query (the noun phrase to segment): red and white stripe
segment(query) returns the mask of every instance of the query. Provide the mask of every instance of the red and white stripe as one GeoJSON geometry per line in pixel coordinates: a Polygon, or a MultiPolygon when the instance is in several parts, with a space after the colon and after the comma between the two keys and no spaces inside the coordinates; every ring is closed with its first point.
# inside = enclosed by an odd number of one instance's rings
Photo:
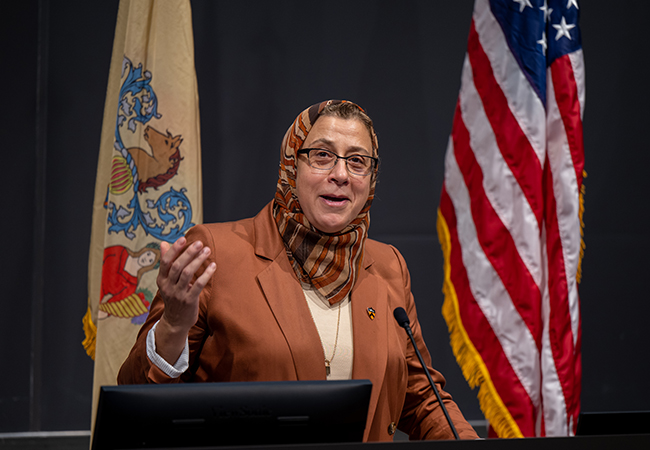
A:
{"type": "Polygon", "coordinates": [[[584,71],[581,51],[559,58],[548,70],[548,98],[546,108],[520,69],[487,2],[479,0],[475,5],[459,97],[445,163],[445,179],[439,211],[449,229],[450,253],[450,280],[457,295],[459,320],[496,393],[495,404],[504,406],[518,428],[502,435],[544,436],[573,434],[577,420],[580,390],[580,316],[576,275],[579,262],[581,241],[579,207],[584,162],[581,119],[584,106],[584,71]]]}

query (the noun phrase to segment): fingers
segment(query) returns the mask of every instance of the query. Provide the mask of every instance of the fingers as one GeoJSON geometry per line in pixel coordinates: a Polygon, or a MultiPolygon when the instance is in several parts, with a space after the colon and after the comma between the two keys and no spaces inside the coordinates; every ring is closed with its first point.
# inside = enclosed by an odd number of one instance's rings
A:
{"type": "Polygon", "coordinates": [[[197,269],[200,267],[210,254],[210,249],[204,247],[202,241],[197,241],[186,247],[185,246],[186,242],[185,238],[179,238],[169,249],[161,259],[161,264],[159,272],[161,276],[168,279],[175,284],[181,281],[181,275],[183,283],[189,283],[197,269]]]}
{"type": "Polygon", "coordinates": [[[216,263],[212,262],[208,266],[204,272],[196,279],[190,290],[190,295],[198,297],[199,294],[207,284],[216,271],[216,263]]]}
{"type": "Polygon", "coordinates": [[[169,243],[165,242],[161,242],[161,257],[159,273],[165,277],[168,275],[171,265],[182,251],[185,246],[186,242],[186,238],[181,236],[170,248],[169,243]]]}
{"type": "Polygon", "coordinates": [[[190,286],[190,283],[199,269],[204,263],[210,255],[211,251],[208,247],[203,247],[202,242],[196,242],[189,248],[175,261],[171,270],[170,271],[170,278],[175,280],[176,268],[177,263],[180,270],[177,285],[182,288],[190,286]]]}
{"type": "Polygon", "coordinates": [[[170,245],[169,243],[165,241],[161,241],[160,247],[161,257],[162,258],[166,254],[170,247],[170,245]]]}
{"type": "Polygon", "coordinates": [[[204,247],[202,242],[197,241],[186,247],[186,240],[183,236],[172,245],[166,244],[164,250],[161,244],[161,264],[157,279],[157,283],[160,291],[164,298],[182,298],[186,296],[191,286],[191,282],[200,268],[205,263],[211,252],[208,247],[204,247]]]}

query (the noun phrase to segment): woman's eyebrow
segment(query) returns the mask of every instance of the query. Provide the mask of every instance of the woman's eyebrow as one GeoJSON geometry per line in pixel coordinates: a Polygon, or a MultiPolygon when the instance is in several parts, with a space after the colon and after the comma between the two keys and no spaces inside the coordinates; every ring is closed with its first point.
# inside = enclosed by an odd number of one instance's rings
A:
{"type": "Polygon", "coordinates": [[[310,147],[312,147],[316,144],[319,143],[331,146],[333,145],[333,142],[331,140],[324,138],[321,138],[317,139],[310,144],[310,147]]]}
{"type": "MultiPolygon", "coordinates": [[[[319,138],[312,142],[310,145],[312,148],[319,143],[328,146],[332,147],[335,146],[333,141],[330,140],[326,138],[319,138]]],[[[363,147],[359,146],[350,146],[352,147],[348,147],[348,153],[351,151],[356,152],[360,152],[369,155],[371,154],[368,150],[363,147]]]]}

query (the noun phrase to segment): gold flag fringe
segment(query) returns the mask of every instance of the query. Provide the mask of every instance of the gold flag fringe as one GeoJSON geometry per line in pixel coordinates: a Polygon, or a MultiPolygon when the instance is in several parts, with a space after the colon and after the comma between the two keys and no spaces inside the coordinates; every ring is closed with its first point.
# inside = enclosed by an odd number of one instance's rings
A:
{"type": "Polygon", "coordinates": [[[445,296],[442,311],[450,333],[450,341],[453,352],[465,378],[472,389],[479,387],[478,398],[480,407],[489,424],[500,438],[520,438],[524,437],[516,422],[510,413],[497,392],[492,381],[488,370],[480,355],[469,338],[461,320],[456,292],[450,277],[450,257],[451,245],[448,227],[442,214],[438,208],[437,230],[444,258],[444,273],[443,292],[445,296]]]}
{"type": "Polygon", "coordinates": [[[584,210],[584,199],[586,191],[586,188],[584,183],[584,179],[587,178],[587,173],[583,169],[583,182],[580,188],[579,201],[579,210],[580,232],[581,239],[580,242],[580,251],[577,270],[576,279],[577,283],[580,284],[582,277],[582,262],[586,246],[584,238],[584,222],[583,218],[584,210]]]}
{"type": "Polygon", "coordinates": [[[85,335],[85,339],[81,342],[88,355],[94,360],[95,358],[96,341],[97,333],[97,329],[96,325],[92,322],[92,315],[90,307],[88,307],[87,311],[83,318],[83,327],[85,335]]]}

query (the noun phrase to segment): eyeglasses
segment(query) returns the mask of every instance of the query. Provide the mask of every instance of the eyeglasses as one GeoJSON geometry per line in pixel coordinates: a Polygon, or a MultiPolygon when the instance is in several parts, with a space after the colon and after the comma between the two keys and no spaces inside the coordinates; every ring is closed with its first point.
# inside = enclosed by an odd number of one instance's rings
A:
{"type": "Polygon", "coordinates": [[[344,157],[340,156],[333,152],[325,149],[315,148],[307,148],[298,150],[297,154],[306,154],[308,157],[308,162],[311,167],[316,169],[325,171],[330,170],[335,166],[339,159],[345,160],[346,165],[348,172],[355,175],[364,176],[371,174],[377,165],[378,158],[369,156],[356,154],[344,157]]]}

